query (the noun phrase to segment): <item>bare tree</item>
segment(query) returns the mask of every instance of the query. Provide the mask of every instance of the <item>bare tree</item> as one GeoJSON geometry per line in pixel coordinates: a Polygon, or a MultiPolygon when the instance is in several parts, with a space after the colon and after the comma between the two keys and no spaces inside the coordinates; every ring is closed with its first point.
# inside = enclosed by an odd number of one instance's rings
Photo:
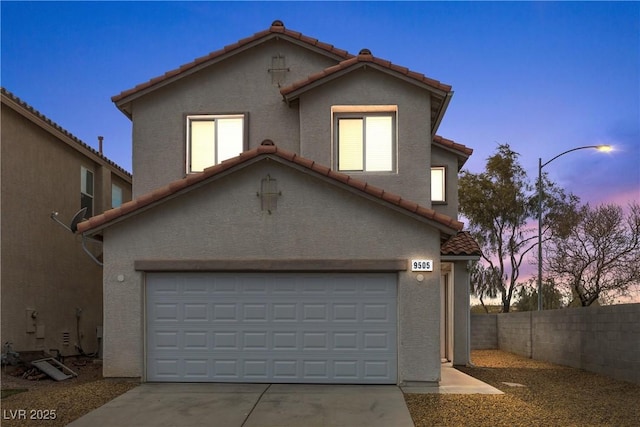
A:
{"type": "Polygon", "coordinates": [[[547,271],[552,275],[557,283],[566,285],[579,300],[582,306],[589,306],[600,297],[613,297],[627,294],[631,286],[640,283],[640,205],[635,202],[630,204],[627,215],[619,205],[607,204],[592,208],[587,204],[564,222],[550,240],[550,244],[546,248],[547,271]]]}

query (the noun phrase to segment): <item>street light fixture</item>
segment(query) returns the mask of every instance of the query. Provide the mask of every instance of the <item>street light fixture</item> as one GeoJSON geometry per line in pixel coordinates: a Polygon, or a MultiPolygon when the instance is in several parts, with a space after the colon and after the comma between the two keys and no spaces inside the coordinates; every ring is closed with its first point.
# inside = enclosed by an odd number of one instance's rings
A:
{"type": "Polygon", "coordinates": [[[562,152],[546,162],[542,164],[542,159],[539,157],[538,172],[538,276],[537,281],[538,303],[538,311],[543,310],[542,287],[542,206],[543,192],[542,169],[551,162],[560,157],[571,152],[584,149],[595,149],[602,152],[608,152],[612,150],[612,146],[608,145],[591,145],[585,146],[578,147],[562,152]]]}

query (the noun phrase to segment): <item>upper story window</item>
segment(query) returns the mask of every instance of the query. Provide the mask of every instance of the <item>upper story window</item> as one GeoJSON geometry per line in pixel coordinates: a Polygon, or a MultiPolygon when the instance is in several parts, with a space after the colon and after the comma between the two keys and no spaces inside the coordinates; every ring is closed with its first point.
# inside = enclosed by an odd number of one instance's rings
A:
{"type": "Polygon", "coordinates": [[[116,208],[121,206],[123,202],[123,189],[117,185],[116,184],[112,184],[111,201],[111,206],[112,208],[116,208]]]}
{"type": "Polygon", "coordinates": [[[245,142],[245,115],[193,115],[187,116],[187,172],[201,172],[206,168],[217,164],[229,158],[237,156],[244,150],[245,142]]]}
{"type": "Polygon", "coordinates": [[[81,193],[80,198],[81,208],[87,208],[86,215],[87,218],[93,216],[94,183],[94,176],[93,172],[84,167],[81,167],[81,193]]]}
{"type": "Polygon", "coordinates": [[[337,170],[343,171],[386,172],[391,172],[395,170],[396,146],[396,106],[332,106],[337,170]]]}
{"type": "Polygon", "coordinates": [[[431,202],[438,202],[442,203],[446,202],[446,168],[443,166],[435,166],[431,168],[431,202]]]}

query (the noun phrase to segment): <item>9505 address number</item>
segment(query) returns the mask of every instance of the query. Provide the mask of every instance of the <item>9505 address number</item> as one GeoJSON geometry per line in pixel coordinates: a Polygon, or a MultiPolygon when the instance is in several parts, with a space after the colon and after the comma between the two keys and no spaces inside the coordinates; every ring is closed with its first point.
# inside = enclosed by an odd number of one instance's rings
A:
{"type": "Polygon", "coordinates": [[[433,271],[433,260],[417,259],[415,260],[411,260],[411,271],[433,271]]]}

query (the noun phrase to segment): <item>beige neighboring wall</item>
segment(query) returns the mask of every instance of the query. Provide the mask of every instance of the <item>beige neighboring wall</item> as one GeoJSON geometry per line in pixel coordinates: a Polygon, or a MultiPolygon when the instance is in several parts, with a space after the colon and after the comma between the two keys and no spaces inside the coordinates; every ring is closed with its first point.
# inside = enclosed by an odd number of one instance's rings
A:
{"type": "MultiPolygon", "coordinates": [[[[0,234],[1,342],[11,342],[14,350],[20,352],[57,349],[63,355],[79,354],[79,345],[86,354],[99,351],[97,327],[102,327],[102,268],[91,260],[83,250],[80,238],[54,222],[49,215],[56,210],[62,223],[69,224],[72,217],[80,208],[80,169],[84,167],[94,172],[94,214],[111,207],[111,182],[115,182],[123,188],[123,200],[131,200],[131,176],[4,89],[2,94],[0,158],[1,164],[0,234]]],[[[91,248],[97,256],[102,250],[100,244],[90,244],[91,248]]]]}

